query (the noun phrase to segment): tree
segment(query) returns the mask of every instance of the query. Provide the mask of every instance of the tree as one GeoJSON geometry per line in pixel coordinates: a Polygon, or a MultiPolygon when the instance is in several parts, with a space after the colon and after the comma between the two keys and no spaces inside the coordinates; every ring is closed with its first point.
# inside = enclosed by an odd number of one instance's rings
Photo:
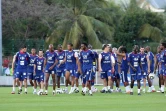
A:
{"type": "Polygon", "coordinates": [[[114,41],[113,37],[115,28],[117,23],[119,19],[118,18],[120,15],[120,8],[111,3],[104,0],[63,0],[58,2],[60,3],[62,7],[65,7],[69,10],[64,14],[70,14],[70,18],[63,18],[58,21],[55,23],[56,25],[55,29],[52,34],[51,34],[47,40],[48,43],[54,43],[54,42],[58,43],[59,40],[62,40],[63,47],[66,48],[67,43],[70,42],[74,44],[74,48],[78,48],[80,43],[84,41],[90,44],[95,48],[101,48],[102,44],[105,43],[111,43],[114,41]]]}

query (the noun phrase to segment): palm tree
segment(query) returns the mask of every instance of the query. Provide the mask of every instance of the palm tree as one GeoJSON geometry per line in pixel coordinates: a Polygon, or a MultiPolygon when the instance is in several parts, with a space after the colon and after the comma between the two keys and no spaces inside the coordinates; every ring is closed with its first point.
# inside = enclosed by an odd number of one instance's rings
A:
{"type": "Polygon", "coordinates": [[[63,17],[58,20],[55,24],[56,24],[55,30],[52,33],[47,39],[47,43],[58,43],[59,40],[62,40],[63,44],[63,48],[66,48],[67,43],[69,42],[73,43],[74,47],[74,48],[78,48],[80,43],[84,41],[90,44],[95,48],[101,48],[103,42],[104,43],[109,43],[113,42],[114,28],[115,28],[119,18],[120,18],[120,8],[109,2],[104,0],[62,0],[58,2],[67,9],[64,13],[67,17],[63,17]]]}

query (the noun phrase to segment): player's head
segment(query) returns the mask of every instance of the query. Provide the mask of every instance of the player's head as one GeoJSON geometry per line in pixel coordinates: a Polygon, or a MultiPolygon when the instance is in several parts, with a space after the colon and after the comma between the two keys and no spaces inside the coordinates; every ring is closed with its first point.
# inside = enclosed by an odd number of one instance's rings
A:
{"type": "Polygon", "coordinates": [[[160,53],[161,51],[160,46],[158,46],[157,49],[157,53],[160,53]]]}
{"type": "Polygon", "coordinates": [[[103,51],[109,52],[110,50],[110,46],[108,44],[104,44],[102,48],[103,51]]]}
{"type": "Polygon", "coordinates": [[[49,51],[53,51],[54,49],[54,48],[53,44],[50,44],[49,47],[49,51]]]}
{"type": "Polygon", "coordinates": [[[109,47],[109,52],[113,53],[112,52],[112,46],[108,44],[107,44],[109,47]]]}
{"type": "Polygon", "coordinates": [[[120,51],[123,53],[127,53],[127,50],[125,46],[124,46],[120,48],[120,51]]]}
{"type": "Polygon", "coordinates": [[[113,47],[112,50],[113,53],[116,53],[117,52],[117,48],[115,47],[113,47]]]}
{"type": "Polygon", "coordinates": [[[32,55],[36,54],[36,49],[34,48],[31,49],[31,54],[34,54],[32,55]]]}
{"type": "Polygon", "coordinates": [[[72,43],[68,43],[67,48],[68,50],[72,50],[73,48],[73,44],[72,43]]]}
{"type": "Polygon", "coordinates": [[[146,46],[145,49],[146,52],[149,52],[151,50],[150,46],[146,46]]]}
{"type": "Polygon", "coordinates": [[[139,46],[138,45],[134,45],[133,50],[134,53],[138,53],[139,51],[139,46]]]}
{"type": "Polygon", "coordinates": [[[166,48],[166,42],[165,44],[164,42],[160,44],[160,49],[163,50],[166,48]]]}
{"type": "Polygon", "coordinates": [[[39,57],[43,57],[43,52],[44,54],[43,50],[39,50],[39,57]]]}
{"type": "Polygon", "coordinates": [[[82,50],[86,50],[88,46],[87,43],[81,43],[81,46],[82,50]]]}
{"type": "Polygon", "coordinates": [[[22,52],[26,52],[27,50],[27,49],[26,45],[24,45],[21,47],[22,51],[22,52]]]}
{"type": "Polygon", "coordinates": [[[58,46],[58,51],[62,51],[62,45],[60,43],[58,46]]]}
{"type": "Polygon", "coordinates": [[[144,53],[145,50],[144,47],[140,47],[140,52],[143,53],[144,53]]]}
{"type": "Polygon", "coordinates": [[[90,43],[88,46],[88,49],[92,49],[92,45],[90,43]]]}

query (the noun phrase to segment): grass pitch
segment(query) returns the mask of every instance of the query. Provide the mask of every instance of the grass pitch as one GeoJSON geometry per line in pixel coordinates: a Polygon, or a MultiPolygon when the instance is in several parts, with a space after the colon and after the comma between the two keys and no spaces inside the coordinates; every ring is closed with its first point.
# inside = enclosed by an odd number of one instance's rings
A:
{"type": "MultiPolygon", "coordinates": [[[[137,95],[137,91],[136,88],[133,96],[132,96],[128,94],[116,93],[106,94],[96,93],[91,96],[85,95],[87,96],[82,96],[80,93],[76,94],[70,94],[72,95],[66,94],[55,94],[57,95],[53,97],[51,87],[49,87],[49,93],[47,96],[43,96],[33,95],[32,93],[32,89],[30,86],[28,89],[28,94],[20,94],[22,95],[14,94],[15,95],[10,94],[10,93],[12,89],[11,87],[0,87],[0,111],[166,111],[166,98],[165,94],[157,93],[144,93],[140,96],[137,95]]],[[[102,87],[98,87],[99,90],[102,87]]]]}

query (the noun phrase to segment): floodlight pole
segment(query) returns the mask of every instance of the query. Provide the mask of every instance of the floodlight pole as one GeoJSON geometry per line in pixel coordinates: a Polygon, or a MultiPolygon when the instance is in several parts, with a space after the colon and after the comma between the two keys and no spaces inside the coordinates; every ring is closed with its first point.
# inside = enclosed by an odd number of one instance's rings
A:
{"type": "Polygon", "coordinates": [[[2,75],[2,0],[0,0],[0,75],[2,75]]]}

